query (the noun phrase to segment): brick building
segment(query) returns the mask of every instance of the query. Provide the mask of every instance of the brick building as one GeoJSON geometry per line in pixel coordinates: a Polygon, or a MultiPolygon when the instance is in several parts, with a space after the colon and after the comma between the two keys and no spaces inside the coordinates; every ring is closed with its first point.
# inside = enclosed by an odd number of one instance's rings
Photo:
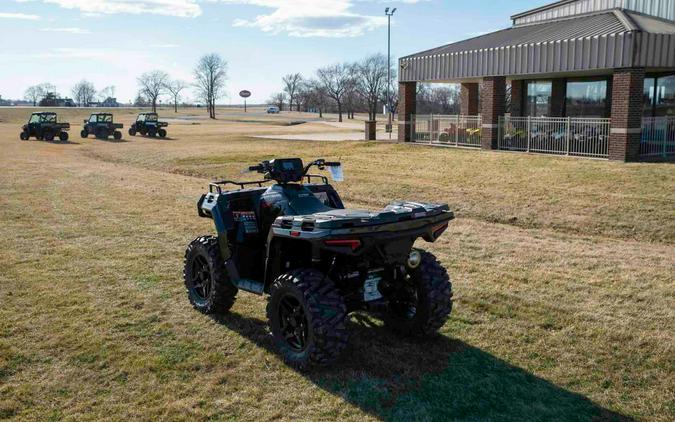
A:
{"type": "Polygon", "coordinates": [[[645,157],[675,155],[675,0],[564,0],[512,16],[513,26],[507,29],[403,57],[399,62],[399,140],[451,144],[474,147],[595,157],[621,161],[633,161],[645,157]],[[415,94],[419,82],[438,83],[461,83],[461,116],[420,116],[416,114],[415,94]]]}

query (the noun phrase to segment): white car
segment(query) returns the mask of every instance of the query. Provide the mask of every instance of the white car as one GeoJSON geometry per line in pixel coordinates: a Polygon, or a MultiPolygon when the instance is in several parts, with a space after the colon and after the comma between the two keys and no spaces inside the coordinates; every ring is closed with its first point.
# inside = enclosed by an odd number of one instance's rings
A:
{"type": "Polygon", "coordinates": [[[270,114],[276,114],[280,113],[280,111],[279,107],[274,106],[270,106],[269,108],[268,106],[267,113],[270,114]]]}

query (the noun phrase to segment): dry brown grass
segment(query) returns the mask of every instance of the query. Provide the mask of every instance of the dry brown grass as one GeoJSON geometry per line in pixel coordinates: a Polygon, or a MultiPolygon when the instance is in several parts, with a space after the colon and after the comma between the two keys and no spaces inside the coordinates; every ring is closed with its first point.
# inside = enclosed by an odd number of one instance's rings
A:
{"type": "MultiPolygon", "coordinates": [[[[361,420],[533,419],[537,420],[629,417],[663,421],[675,419],[675,249],[675,167],[668,164],[631,164],[372,143],[318,143],[270,141],[248,138],[247,134],[316,131],[317,127],[286,127],[260,119],[247,123],[235,116],[217,121],[170,125],[171,141],[132,138],[126,143],[74,139],[64,145],[18,141],[16,124],[0,123],[0,416],[19,420],[110,419],[361,420]],[[351,207],[379,207],[396,198],[447,201],[459,216],[441,242],[430,246],[448,268],[455,281],[456,308],[441,337],[423,344],[400,340],[379,328],[355,323],[349,349],[337,367],[301,374],[286,367],[274,352],[264,328],[264,300],[241,293],[233,314],[218,321],[198,314],[188,305],[180,277],[184,247],[195,236],[213,231],[210,221],[197,218],[194,207],[210,176],[236,177],[245,165],[277,155],[339,158],[345,163],[348,180],[337,187],[351,207]]],[[[2,122],[19,120],[0,111],[2,122]]]]}

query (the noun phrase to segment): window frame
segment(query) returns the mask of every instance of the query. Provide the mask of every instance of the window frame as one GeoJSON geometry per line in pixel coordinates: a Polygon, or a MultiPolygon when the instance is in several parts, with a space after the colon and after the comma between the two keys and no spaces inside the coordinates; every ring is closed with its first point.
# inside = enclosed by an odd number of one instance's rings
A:
{"type": "Polygon", "coordinates": [[[553,93],[553,79],[529,79],[524,81],[523,97],[522,102],[522,112],[524,116],[537,117],[543,117],[545,116],[538,116],[535,109],[535,116],[531,112],[531,103],[529,99],[530,98],[529,89],[530,84],[541,84],[548,83],[550,86],[550,92],[548,104],[548,109],[545,117],[551,117],[553,93]]]}
{"type": "MultiPolygon", "coordinates": [[[[654,83],[652,86],[654,94],[651,99],[650,111],[645,109],[646,106],[643,100],[643,117],[661,117],[656,115],[657,109],[657,103],[656,105],[657,97],[657,91],[658,83],[659,79],[669,77],[675,77],[675,72],[661,72],[659,73],[650,73],[645,75],[645,81],[649,79],[653,79],[654,83]]],[[[643,88],[643,97],[644,95],[644,86],[643,88]]]]}
{"type": "MultiPolygon", "coordinates": [[[[605,106],[601,117],[594,117],[597,118],[609,118],[611,115],[612,83],[612,78],[609,76],[590,76],[592,77],[587,77],[565,78],[565,99],[563,107],[563,116],[570,117],[568,113],[569,87],[569,83],[580,83],[605,82],[606,89],[605,96],[605,106]]],[[[577,117],[586,117],[584,116],[574,116],[577,117]]]]}

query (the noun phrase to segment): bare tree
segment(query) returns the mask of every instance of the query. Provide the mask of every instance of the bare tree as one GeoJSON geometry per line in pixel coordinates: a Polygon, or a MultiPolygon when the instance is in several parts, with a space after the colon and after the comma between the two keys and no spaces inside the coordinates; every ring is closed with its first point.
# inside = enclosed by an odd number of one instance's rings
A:
{"type": "Polygon", "coordinates": [[[283,92],[273,93],[272,95],[268,101],[269,103],[274,105],[279,108],[279,111],[283,111],[283,107],[285,102],[286,102],[287,98],[286,94],[283,92]]]}
{"type": "Polygon", "coordinates": [[[93,99],[96,94],[96,90],[93,84],[88,81],[83,79],[74,86],[71,90],[71,92],[75,100],[79,105],[81,107],[87,107],[93,99]]]}
{"type": "Polygon", "coordinates": [[[325,90],[325,89],[319,81],[314,80],[307,83],[307,106],[317,109],[319,113],[319,117],[323,119],[323,112],[326,108],[329,98],[325,90]]]}
{"type": "Polygon", "coordinates": [[[158,99],[165,91],[167,82],[169,78],[167,73],[156,69],[155,71],[147,72],[143,74],[137,79],[142,95],[148,99],[152,107],[152,111],[156,113],[158,99]]]}
{"type": "Polygon", "coordinates": [[[148,106],[148,102],[143,96],[141,92],[139,91],[133,103],[134,106],[139,107],[144,107],[148,106]]]}
{"type": "Polygon", "coordinates": [[[31,101],[33,104],[33,106],[36,106],[38,102],[44,98],[48,93],[55,93],[56,89],[54,85],[50,83],[43,83],[41,84],[35,85],[28,88],[24,93],[24,97],[27,101],[31,101]]]}
{"type": "Polygon", "coordinates": [[[115,96],[116,87],[112,85],[104,88],[98,93],[98,97],[101,102],[103,102],[109,98],[114,98],[115,96]]]}
{"type": "Polygon", "coordinates": [[[51,93],[58,97],[59,95],[56,91],[56,87],[54,84],[46,82],[39,85],[44,93],[45,97],[48,93],[51,93]]]}
{"type": "Polygon", "coordinates": [[[350,70],[350,66],[347,64],[337,64],[325,67],[317,70],[317,77],[327,96],[333,100],[336,104],[339,117],[339,122],[342,122],[343,102],[345,94],[348,90],[352,82],[352,76],[350,70]]]}
{"type": "Polygon", "coordinates": [[[348,119],[354,119],[354,114],[356,109],[361,109],[365,108],[363,105],[363,99],[359,94],[357,89],[358,79],[358,66],[355,64],[350,64],[348,68],[349,77],[348,78],[347,85],[344,96],[344,101],[348,119]]]}
{"type": "Polygon", "coordinates": [[[166,87],[173,99],[174,105],[174,112],[177,113],[178,104],[182,91],[187,88],[187,84],[183,81],[179,80],[175,80],[169,82],[166,87]]]}
{"type": "Polygon", "coordinates": [[[283,77],[282,79],[284,86],[283,90],[288,96],[289,108],[292,112],[294,100],[297,100],[297,96],[300,86],[302,82],[302,77],[300,73],[295,73],[293,74],[289,74],[283,77]]]}
{"type": "Polygon", "coordinates": [[[459,114],[459,99],[460,91],[457,85],[440,85],[419,84],[417,91],[417,109],[419,113],[446,114],[459,114]]]}
{"type": "Polygon", "coordinates": [[[27,88],[24,94],[24,98],[28,101],[32,102],[33,106],[36,106],[38,101],[44,97],[44,93],[39,85],[34,85],[27,88]]]}
{"type": "MultiPolygon", "coordinates": [[[[394,115],[398,109],[398,88],[396,82],[397,77],[396,66],[392,65],[391,70],[391,84],[389,87],[389,96],[387,99],[387,91],[386,86],[387,82],[385,82],[385,87],[382,91],[382,94],[380,96],[380,102],[385,105],[391,104],[391,111],[394,115]]],[[[423,84],[417,84],[418,87],[423,84]]]]}
{"type": "Polygon", "coordinates": [[[218,98],[222,97],[227,77],[227,63],[222,57],[214,53],[201,57],[194,72],[195,76],[195,83],[198,93],[202,100],[206,103],[210,118],[215,119],[215,105],[218,98]]]}
{"type": "Polygon", "coordinates": [[[437,112],[445,114],[459,114],[458,106],[460,93],[458,88],[455,86],[443,86],[432,89],[430,98],[433,104],[438,108],[437,112]]]}
{"type": "Polygon", "coordinates": [[[312,93],[312,85],[310,81],[303,80],[301,84],[300,84],[298,88],[298,92],[296,95],[296,111],[300,112],[301,111],[306,111],[309,105],[312,93]]]}
{"type": "Polygon", "coordinates": [[[368,107],[369,120],[375,120],[377,113],[378,103],[381,97],[386,96],[387,72],[387,57],[381,54],[376,54],[367,57],[356,65],[357,82],[356,89],[366,102],[368,107]]]}

